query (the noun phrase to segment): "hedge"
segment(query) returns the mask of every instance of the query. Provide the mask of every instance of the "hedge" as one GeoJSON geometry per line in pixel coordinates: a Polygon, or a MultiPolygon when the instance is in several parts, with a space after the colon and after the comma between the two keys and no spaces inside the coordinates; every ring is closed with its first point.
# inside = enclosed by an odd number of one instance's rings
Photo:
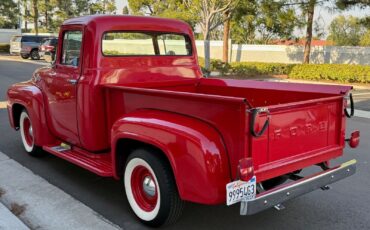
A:
{"type": "Polygon", "coordinates": [[[229,73],[237,75],[288,75],[294,66],[294,64],[271,63],[247,62],[241,62],[239,63],[231,63],[230,65],[230,69],[229,73]]]}
{"type": "Polygon", "coordinates": [[[291,70],[288,74],[289,78],[296,79],[301,79],[318,81],[319,80],[333,81],[343,83],[370,83],[370,66],[357,65],[343,64],[296,64],[291,70]]]}
{"type": "MultiPolygon", "coordinates": [[[[211,59],[211,65],[210,70],[221,72],[221,74],[228,74],[249,77],[249,76],[268,75],[286,75],[292,79],[297,79],[319,81],[333,81],[341,83],[359,83],[366,84],[370,83],[370,66],[346,64],[292,64],[272,63],[250,62],[236,62],[228,64],[223,63],[219,60],[211,59]]],[[[204,58],[199,57],[199,64],[204,70],[204,58]]]]}
{"type": "Polygon", "coordinates": [[[4,52],[9,53],[10,47],[10,45],[8,44],[0,44],[0,52],[4,52]]]}
{"type": "MultiPolygon", "coordinates": [[[[229,63],[224,63],[220,60],[216,59],[211,59],[210,64],[210,71],[217,71],[223,73],[227,73],[235,75],[262,75],[273,74],[280,75],[284,74],[287,75],[295,64],[272,63],[252,62],[236,62],[228,64],[229,63]]],[[[200,66],[204,69],[205,60],[201,57],[198,57],[198,61],[200,66]]]]}

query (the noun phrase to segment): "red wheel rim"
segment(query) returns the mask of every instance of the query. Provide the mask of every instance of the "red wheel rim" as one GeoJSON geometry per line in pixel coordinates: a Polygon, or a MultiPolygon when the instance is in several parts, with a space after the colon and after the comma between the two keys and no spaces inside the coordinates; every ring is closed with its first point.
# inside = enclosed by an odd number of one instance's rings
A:
{"type": "Polygon", "coordinates": [[[33,132],[32,128],[31,123],[28,117],[25,117],[23,121],[23,127],[24,137],[26,141],[27,145],[32,146],[33,144],[33,132]]]}
{"type": "Polygon", "coordinates": [[[133,171],[131,177],[131,187],[134,198],[139,207],[145,211],[149,212],[153,210],[156,206],[158,199],[157,185],[155,180],[152,174],[146,167],[142,166],[137,166],[133,171]]]}

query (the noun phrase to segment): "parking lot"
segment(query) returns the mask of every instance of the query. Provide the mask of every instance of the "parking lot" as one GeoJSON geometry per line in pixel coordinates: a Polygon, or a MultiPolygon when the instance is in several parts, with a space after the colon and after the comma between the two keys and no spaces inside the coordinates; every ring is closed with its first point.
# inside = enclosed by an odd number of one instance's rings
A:
{"type": "MultiPolygon", "coordinates": [[[[370,169],[369,165],[370,159],[370,120],[363,118],[353,118],[348,121],[348,131],[359,129],[362,135],[360,148],[354,149],[347,148],[345,156],[335,161],[336,164],[355,158],[358,160],[358,173],[333,185],[333,189],[326,191],[319,190],[295,199],[285,203],[286,209],[279,211],[271,209],[253,216],[243,217],[239,216],[239,205],[228,207],[224,205],[214,206],[209,206],[187,203],[184,214],[178,223],[165,229],[370,229],[370,169]]],[[[2,133],[0,143],[0,151],[4,153],[24,166],[88,206],[106,218],[124,229],[146,229],[137,220],[130,210],[124,194],[123,183],[114,180],[99,177],[87,171],[51,155],[39,159],[30,157],[24,152],[18,132],[11,129],[8,123],[8,116],[4,106],[0,106],[0,132],[2,133]]],[[[0,59],[0,102],[6,101],[5,95],[7,87],[13,83],[29,79],[32,73],[37,68],[48,64],[44,61],[24,61],[17,57],[2,55],[0,59]]],[[[353,92],[357,109],[370,111],[370,89],[357,89],[353,92]]],[[[306,172],[312,172],[317,167],[306,170],[306,172]]]]}

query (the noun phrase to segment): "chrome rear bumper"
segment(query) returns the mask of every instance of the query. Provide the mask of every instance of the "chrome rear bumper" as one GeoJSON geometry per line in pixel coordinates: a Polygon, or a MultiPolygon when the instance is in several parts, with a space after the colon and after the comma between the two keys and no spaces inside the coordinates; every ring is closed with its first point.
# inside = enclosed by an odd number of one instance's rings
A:
{"type": "Polygon", "coordinates": [[[273,189],[257,194],[256,199],[251,201],[241,201],[240,215],[252,215],[259,212],[264,210],[275,206],[293,198],[297,197],[320,188],[345,178],[352,175],[356,172],[356,160],[352,160],[344,163],[336,167],[326,170],[322,172],[311,175],[290,183],[284,184],[273,189]]]}

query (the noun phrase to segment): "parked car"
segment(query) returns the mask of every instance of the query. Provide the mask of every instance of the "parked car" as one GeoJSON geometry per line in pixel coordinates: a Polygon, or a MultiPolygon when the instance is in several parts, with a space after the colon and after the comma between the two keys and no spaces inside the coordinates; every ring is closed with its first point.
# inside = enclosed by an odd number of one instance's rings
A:
{"type": "Polygon", "coordinates": [[[9,122],[14,129],[19,130],[24,150],[33,156],[39,156],[47,152],[104,177],[112,177],[124,183],[128,203],[138,218],[147,225],[156,226],[173,223],[179,218],[186,201],[208,205],[240,203],[240,215],[251,215],[275,206],[282,207],[281,203],[317,189],[327,190],[327,185],[353,175],[356,170],[356,159],[333,167],[329,161],[343,156],[346,142],[352,147],[357,147],[360,141],[359,130],[346,137],[346,119],[353,116],[354,110],[350,86],[251,81],[204,78],[200,70],[193,33],[189,25],[178,20],[151,17],[107,16],[87,16],[65,21],[60,28],[59,41],[55,64],[37,69],[30,80],[12,85],[7,92],[9,122]],[[306,176],[301,174],[302,169],[318,165],[322,171],[306,176]],[[348,97],[351,110],[347,111],[348,97]],[[289,179],[289,184],[282,184],[289,179]]]}
{"type": "Polygon", "coordinates": [[[10,54],[15,54],[19,55],[24,59],[28,59],[30,56],[32,60],[36,60],[40,59],[39,48],[43,39],[48,38],[51,36],[47,36],[39,35],[40,36],[34,35],[21,35],[19,36],[13,36],[10,43],[11,44],[10,49],[10,54]]]}
{"type": "Polygon", "coordinates": [[[47,62],[51,62],[54,61],[55,57],[55,54],[58,43],[58,38],[45,38],[42,43],[39,47],[39,52],[40,58],[44,58],[47,62]]]}

